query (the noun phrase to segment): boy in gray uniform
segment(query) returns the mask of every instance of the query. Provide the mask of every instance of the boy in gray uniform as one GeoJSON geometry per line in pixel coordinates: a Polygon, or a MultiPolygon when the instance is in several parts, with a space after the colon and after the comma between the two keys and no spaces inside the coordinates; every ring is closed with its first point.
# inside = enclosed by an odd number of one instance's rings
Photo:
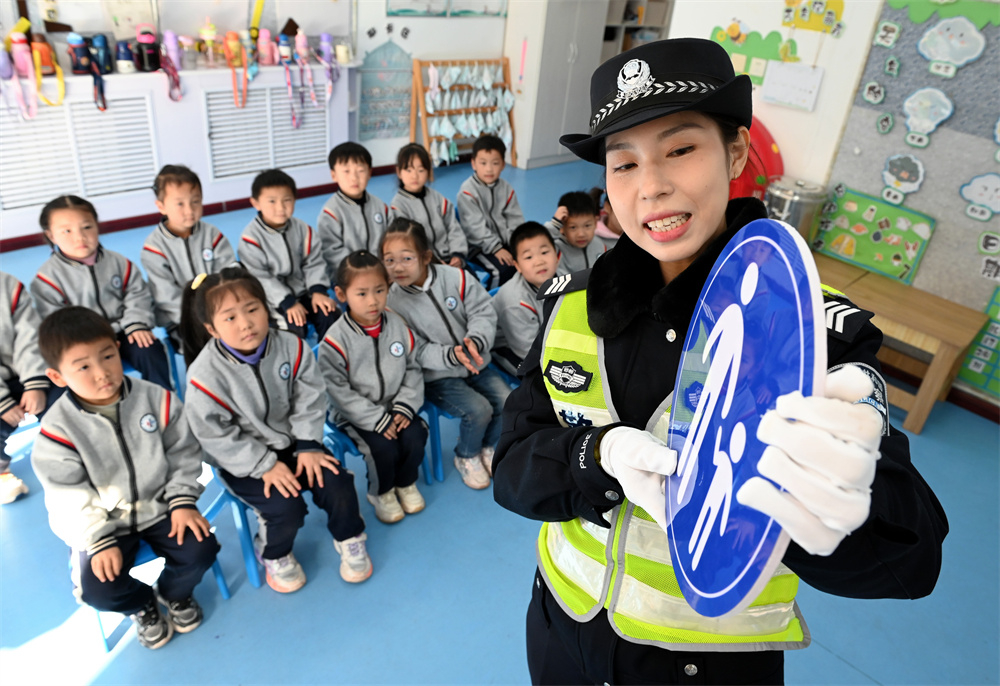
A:
{"type": "Polygon", "coordinates": [[[492,135],[483,135],[474,142],[472,165],[474,172],[462,185],[456,202],[461,223],[469,240],[471,258],[492,274],[491,286],[496,287],[506,282],[516,273],[513,257],[508,248],[510,237],[515,228],[524,223],[524,216],[516,197],[513,187],[499,176],[505,167],[504,159],[506,147],[501,139],[492,135]]]}
{"type": "Polygon", "coordinates": [[[219,547],[208,523],[197,510],[202,453],[182,413],[182,405],[174,393],[140,379],[124,378],[115,332],[104,318],[85,307],[66,307],[44,319],[39,330],[40,352],[49,366],[46,373],[53,384],[70,389],[49,408],[34,447],[31,464],[44,488],[51,529],[72,548],[73,575],[79,599],[96,609],[131,614],[141,645],[151,649],[162,647],[176,632],[192,632],[202,621],[202,611],[191,592],[215,560],[219,547]],[[141,540],[167,561],[155,589],[129,576],[141,540]],[[161,616],[158,601],[167,607],[168,617],[161,616]]]}
{"type": "Polygon", "coordinates": [[[215,226],[202,221],[202,189],[199,177],[185,165],[166,165],[159,172],[153,183],[157,209],[162,216],[160,223],[146,239],[141,256],[141,262],[147,274],[153,298],[157,325],[164,327],[179,351],[180,339],[177,330],[180,320],[182,289],[200,273],[212,273],[236,263],[235,253],[229,242],[215,226]]]}
{"type": "Polygon", "coordinates": [[[537,296],[538,288],[549,279],[555,276],[559,259],[557,250],[549,231],[542,225],[536,222],[525,222],[512,233],[510,244],[516,260],[517,275],[501,287],[493,298],[493,306],[497,313],[497,331],[493,349],[495,362],[508,373],[517,375],[517,369],[530,349],[541,327],[542,319],[537,296]]]}
{"type": "Polygon", "coordinates": [[[595,240],[595,236],[599,215],[594,199],[589,194],[577,191],[564,194],[559,200],[559,205],[555,216],[545,224],[552,234],[561,257],[557,275],[564,275],[591,268],[596,260],[606,252],[607,248],[602,240],[595,240]]]}
{"type": "Polygon", "coordinates": [[[327,283],[333,286],[341,261],[353,251],[364,249],[376,254],[388,220],[389,206],[380,199],[365,190],[371,177],[372,158],[368,150],[358,143],[346,142],[332,148],[328,158],[332,180],[340,187],[328,200],[317,218],[317,232],[321,239],[323,258],[326,265],[327,283]]]}
{"type": "Polygon", "coordinates": [[[319,237],[309,225],[293,216],[296,190],[295,180],[281,170],[275,169],[262,172],[253,180],[251,204],[259,211],[257,217],[244,229],[239,246],[240,261],[262,284],[268,299],[268,305],[281,328],[287,329],[302,338],[306,336],[308,324],[312,323],[320,339],[340,313],[332,299],[327,295],[328,281],[319,237]]]}

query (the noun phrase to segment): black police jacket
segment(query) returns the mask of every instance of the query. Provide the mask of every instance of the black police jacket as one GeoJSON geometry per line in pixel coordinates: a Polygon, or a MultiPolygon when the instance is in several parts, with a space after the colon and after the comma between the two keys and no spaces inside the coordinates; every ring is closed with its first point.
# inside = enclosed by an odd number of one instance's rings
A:
{"type": "MultiPolygon", "coordinates": [[[[733,199],[727,209],[727,229],[683,273],[665,286],[657,261],[625,237],[588,272],[575,273],[556,296],[584,286],[588,289],[588,321],[592,330],[605,339],[607,383],[622,424],[641,429],[673,387],[686,332],[700,291],[717,257],[734,234],[748,222],[766,216],[764,205],[755,199],[733,199]],[[668,341],[670,329],[676,337],[668,341]]],[[[886,422],[872,494],[870,515],[862,527],[844,539],[831,556],[811,556],[792,541],[782,561],[806,583],[829,594],[856,598],[919,598],[932,592],[940,571],[942,543],[949,529],[946,516],[938,500],[911,462],[907,437],[886,422]]],[[[621,486],[595,462],[593,453],[601,427],[561,427],[541,378],[541,333],[521,366],[522,384],[510,395],[503,412],[503,430],[493,463],[495,500],[502,506],[526,517],[542,521],[565,521],[580,517],[607,528],[602,514],[621,501],[621,486]]],[[[870,312],[859,311],[845,318],[841,333],[828,328],[828,365],[831,369],[846,362],[860,363],[881,374],[876,354],[883,335],[870,321],[870,312]]],[[[556,298],[550,296],[544,305],[547,319],[556,298]]]]}

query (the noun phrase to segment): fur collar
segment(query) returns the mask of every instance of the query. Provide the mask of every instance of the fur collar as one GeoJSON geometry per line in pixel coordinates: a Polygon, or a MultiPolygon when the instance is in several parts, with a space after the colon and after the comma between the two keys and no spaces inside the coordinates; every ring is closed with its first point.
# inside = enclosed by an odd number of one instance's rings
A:
{"type": "Polygon", "coordinates": [[[727,230],[710,244],[706,251],[673,281],[665,285],[657,260],[636,245],[623,233],[616,246],[594,264],[588,282],[588,322],[592,330],[601,337],[612,338],[621,334],[638,315],[648,313],[682,332],[686,332],[697,298],[716,260],[728,242],[738,230],[751,221],[767,216],[763,203],[752,197],[731,200],[726,210],[727,230]]]}

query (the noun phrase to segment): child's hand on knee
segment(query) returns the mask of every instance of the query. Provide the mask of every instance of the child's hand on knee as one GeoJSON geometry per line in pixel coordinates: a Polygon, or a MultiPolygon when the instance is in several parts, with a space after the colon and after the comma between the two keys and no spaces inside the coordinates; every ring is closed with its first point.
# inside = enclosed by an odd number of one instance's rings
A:
{"type": "Polygon", "coordinates": [[[317,312],[322,311],[324,315],[328,315],[334,310],[336,306],[333,300],[326,293],[313,293],[311,297],[311,301],[313,312],[317,312]]]}
{"type": "Polygon", "coordinates": [[[307,322],[306,318],[307,314],[305,307],[300,303],[295,303],[294,305],[286,310],[285,317],[289,323],[295,326],[301,327],[305,326],[307,322]]]}
{"type": "Polygon", "coordinates": [[[464,268],[464,264],[461,258],[456,256],[452,256],[448,262],[449,265],[458,268],[464,268]]]}
{"type": "Polygon", "coordinates": [[[208,522],[197,509],[189,508],[179,508],[171,511],[171,529],[168,536],[176,538],[178,545],[183,545],[184,534],[187,529],[191,530],[197,541],[201,542],[210,534],[210,526],[208,522]]]}
{"type": "Polygon", "coordinates": [[[0,419],[1,419],[10,426],[15,427],[22,421],[25,415],[25,412],[22,407],[18,405],[14,405],[12,408],[0,415],[0,419]]]}
{"type": "Polygon", "coordinates": [[[114,581],[121,572],[123,564],[123,559],[121,549],[116,546],[102,550],[90,557],[90,561],[93,574],[103,583],[114,581]]]}
{"type": "Polygon", "coordinates": [[[464,366],[471,374],[478,374],[479,372],[478,368],[473,364],[462,345],[454,346],[454,353],[456,358],[462,366],[464,366]]]}
{"type": "Polygon", "coordinates": [[[152,345],[155,339],[151,332],[147,330],[140,330],[128,335],[127,339],[131,343],[137,345],[141,348],[146,348],[152,345]]]}
{"type": "Polygon", "coordinates": [[[324,484],[322,472],[324,468],[328,469],[335,474],[339,474],[338,468],[339,463],[336,459],[324,452],[316,451],[306,451],[298,453],[297,469],[294,475],[297,478],[305,473],[310,489],[316,482],[322,488],[324,484]]]}
{"type": "Polygon", "coordinates": [[[286,498],[298,496],[300,492],[301,487],[296,478],[289,467],[279,460],[278,460],[272,468],[263,474],[261,478],[264,482],[264,495],[267,499],[271,497],[271,488],[273,487],[286,498]]]}
{"type": "Polygon", "coordinates": [[[47,397],[45,392],[40,390],[28,390],[23,393],[19,404],[21,409],[28,414],[37,415],[45,409],[47,397]]]}
{"type": "Polygon", "coordinates": [[[504,248],[501,248],[494,253],[494,257],[502,264],[508,266],[515,266],[515,262],[510,252],[504,248]]]}
{"type": "Polygon", "coordinates": [[[397,413],[393,415],[392,426],[396,429],[397,435],[401,431],[407,428],[411,423],[409,418],[402,414],[397,413]]]}

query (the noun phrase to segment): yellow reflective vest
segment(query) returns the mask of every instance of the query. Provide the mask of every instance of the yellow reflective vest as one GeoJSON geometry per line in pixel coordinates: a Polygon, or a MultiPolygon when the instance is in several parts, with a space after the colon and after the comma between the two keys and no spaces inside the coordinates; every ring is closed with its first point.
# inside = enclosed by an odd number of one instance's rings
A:
{"type": "MultiPolygon", "coordinates": [[[[788,567],[780,563],[757,598],[743,611],[715,618],[698,615],[684,600],[672,567],[667,537],[650,515],[626,499],[609,512],[610,530],[580,518],[565,522],[543,523],[537,545],[539,567],[549,588],[567,614],[580,622],[589,621],[604,608],[617,634],[632,642],[685,651],[754,651],[798,649],[808,646],[810,637],[795,600],[799,579],[788,567]]],[[[587,321],[586,290],[560,296],[545,328],[541,365],[544,381],[557,417],[562,425],[607,425],[618,421],[604,378],[604,341],[591,331],[587,321]]],[[[672,392],[644,428],[663,440],[667,438],[672,392]]]]}

